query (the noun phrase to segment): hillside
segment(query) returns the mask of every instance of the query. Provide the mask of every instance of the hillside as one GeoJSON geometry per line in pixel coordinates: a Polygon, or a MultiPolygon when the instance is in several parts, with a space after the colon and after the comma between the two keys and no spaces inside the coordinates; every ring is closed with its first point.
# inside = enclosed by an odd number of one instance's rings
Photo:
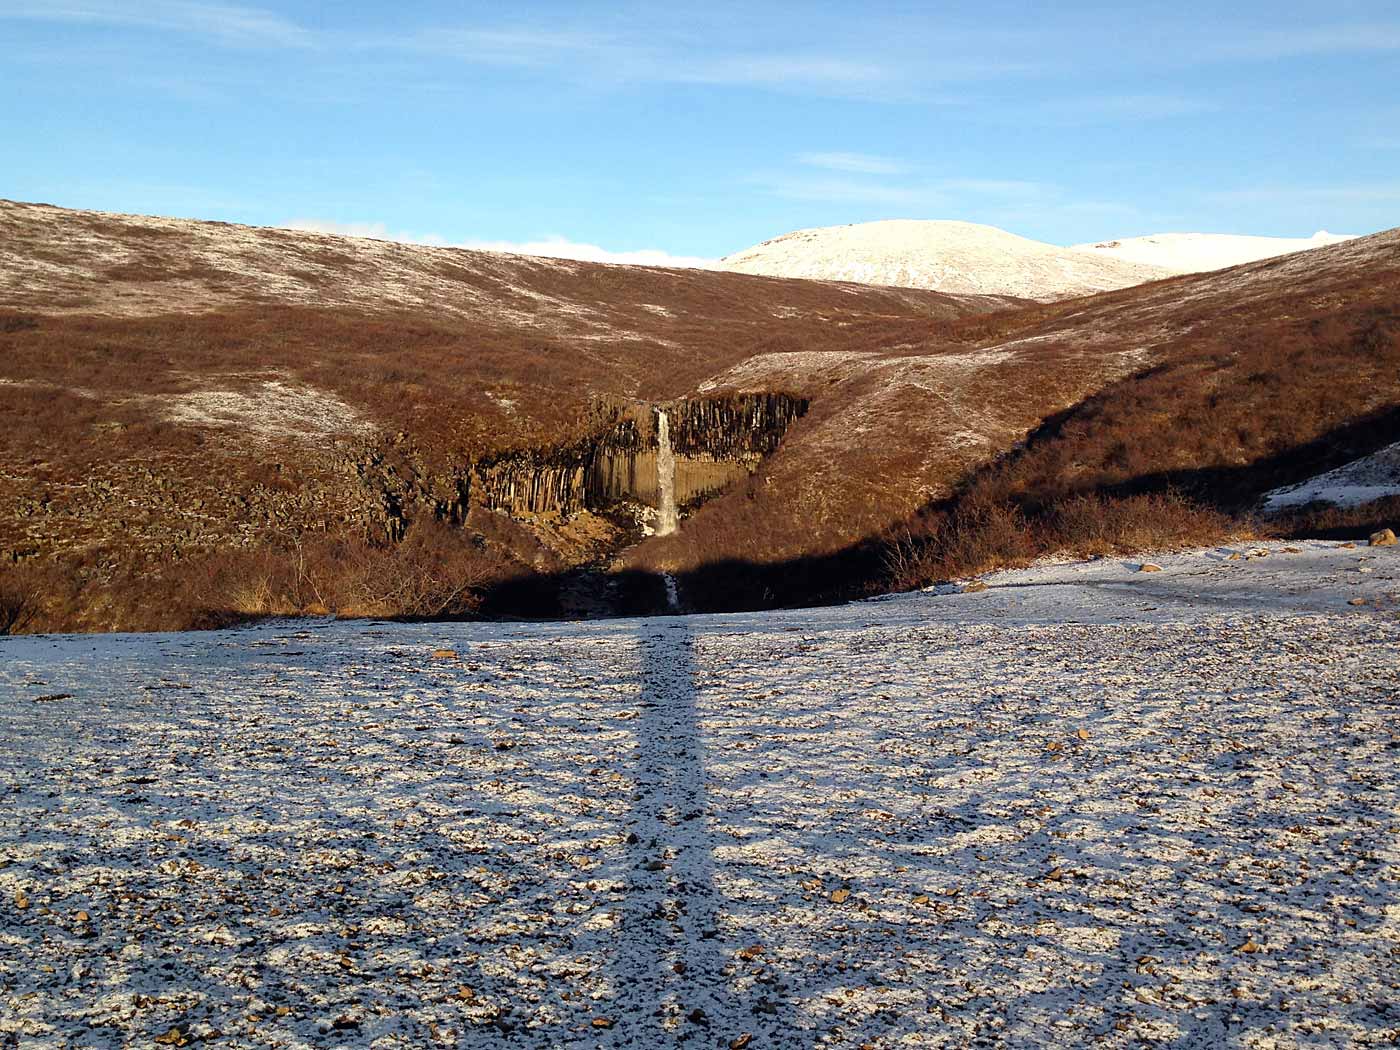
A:
{"type": "Polygon", "coordinates": [[[1400,234],[1394,231],[1280,259],[1053,304],[855,285],[545,260],[304,234],[0,204],[0,401],[11,424],[0,439],[0,546],[21,572],[43,578],[44,610],[33,623],[94,628],[176,626],[242,613],[323,608],[364,613],[465,611],[483,597],[495,613],[570,611],[568,594],[600,585],[583,567],[679,574],[687,603],[719,608],[809,600],[881,586],[883,538],[950,499],[1031,435],[1021,479],[995,496],[1026,500],[1049,484],[1059,494],[1135,485],[1145,472],[1183,478],[1200,466],[1235,468],[1270,458],[1258,492],[1297,482],[1400,439],[1379,425],[1346,442],[1344,453],[1278,458],[1290,448],[1400,405],[1392,324],[1400,303],[1400,234]],[[658,501],[661,414],[669,417],[683,525],[678,535],[646,537],[658,501]],[[836,573],[829,560],[875,541],[875,559],[836,573]],[[1092,420],[1087,429],[1055,426],[1066,417],[1092,420]]]}
{"type": "MultiPolygon", "coordinates": [[[[29,568],[60,566],[55,622],[92,626],[178,626],[199,607],[265,608],[285,570],[240,564],[229,552],[262,558],[262,547],[324,536],[400,540],[414,523],[440,519],[454,530],[426,545],[427,575],[555,571],[594,560],[639,538],[647,469],[655,477],[653,407],[694,392],[703,381],[757,355],[792,346],[834,356],[916,344],[937,323],[1015,305],[1015,300],[780,281],[703,271],[617,266],[423,247],[289,231],[0,203],[0,402],[8,424],[0,438],[0,556],[29,568]],[[579,474],[586,468],[607,493],[579,492],[579,474]],[[599,482],[597,463],[616,469],[599,482]]],[[[792,420],[782,402],[710,402],[696,410],[712,429],[692,438],[697,485],[721,485],[752,467],[792,420]],[[736,412],[770,413],[728,437],[719,432],[736,412]]],[[[362,577],[385,576],[377,551],[319,551],[332,564],[365,562],[362,577]]],[[[330,597],[303,593],[271,605],[286,609],[330,597]]],[[[397,607],[368,593],[356,606],[369,610],[397,607]]]]}
{"type": "MultiPolygon", "coordinates": [[[[849,562],[811,557],[817,550],[836,556],[836,522],[862,521],[866,537],[880,533],[877,522],[901,521],[895,505],[917,489],[930,512],[908,526],[931,544],[919,569],[897,573],[894,583],[914,584],[1014,563],[1084,539],[1066,515],[1111,518],[1108,509],[1078,502],[1181,492],[1202,505],[1246,514],[1268,490],[1298,482],[1400,440],[1400,229],[1317,250],[1203,275],[1182,277],[1078,300],[955,322],[921,347],[819,360],[799,354],[770,354],[745,361],[714,383],[781,387],[815,398],[804,426],[805,450],[783,449],[761,468],[762,484],[702,507],[681,536],[652,541],[646,564],[691,573],[691,592],[717,597],[747,573],[747,588],[791,601],[848,593],[842,574],[875,577],[903,553],[875,543],[849,562]],[[737,564],[740,539],[767,554],[753,570],[737,564]],[[812,448],[828,469],[814,474],[812,448]],[[850,434],[859,434],[860,452],[850,450],[850,434]]],[[[1093,525],[1088,546],[1100,552],[1181,537],[1206,543],[1220,527],[1148,502],[1123,511],[1137,523],[1093,525]]]]}
{"type": "Polygon", "coordinates": [[[1079,252],[1023,238],[990,226],[952,221],[890,220],[860,224],[795,231],[724,258],[720,265],[729,271],[778,277],[855,282],[863,284],[935,290],[949,293],[1010,295],[1045,301],[1069,298],[1129,286],[1168,276],[1173,272],[1137,262],[1079,252]]]}
{"type": "Polygon", "coordinates": [[[1076,245],[1072,249],[1100,258],[1155,266],[1176,274],[1206,272],[1345,242],[1353,237],[1321,231],[1309,238],[1291,238],[1193,233],[1168,233],[1076,245]]]}

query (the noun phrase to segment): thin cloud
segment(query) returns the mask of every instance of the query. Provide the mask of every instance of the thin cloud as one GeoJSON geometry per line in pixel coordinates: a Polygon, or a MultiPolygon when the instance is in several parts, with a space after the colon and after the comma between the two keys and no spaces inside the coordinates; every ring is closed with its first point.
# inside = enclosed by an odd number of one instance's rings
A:
{"type": "Polygon", "coordinates": [[[418,33],[407,37],[379,41],[376,46],[391,50],[400,49],[434,54],[466,63],[526,68],[555,68],[560,60],[580,56],[590,56],[606,65],[605,56],[618,57],[619,46],[617,40],[597,34],[509,29],[449,28],[418,33]]]}
{"type": "Polygon", "coordinates": [[[104,0],[46,0],[42,3],[18,0],[0,4],[0,19],[40,21],[129,27],[206,36],[232,44],[304,49],[316,45],[316,34],[275,13],[254,7],[169,0],[151,0],[138,4],[126,4],[104,0]]]}
{"type": "Polygon", "coordinates": [[[799,154],[796,158],[798,163],[805,166],[840,172],[871,175],[896,175],[906,173],[908,169],[904,164],[886,157],[852,152],[811,152],[799,154]]]}
{"type": "Polygon", "coordinates": [[[848,175],[820,176],[803,173],[757,173],[747,180],[770,195],[787,199],[811,202],[880,205],[926,210],[945,208],[969,197],[1019,203],[1054,198],[1059,191],[1049,184],[1025,180],[954,177],[917,181],[892,181],[875,177],[861,177],[859,172],[846,168],[848,175]]]}
{"type": "Polygon", "coordinates": [[[1110,94],[1048,100],[1035,107],[1033,111],[1052,122],[1071,125],[1127,121],[1163,120],[1212,112],[1219,109],[1213,102],[1189,96],[1165,94],[1110,94]]]}
{"type": "Polygon", "coordinates": [[[198,36],[232,46],[313,49],[329,54],[423,56],[470,65],[514,69],[591,86],[669,84],[741,88],[893,102],[962,105],[965,99],[935,96],[932,86],[1024,75],[1039,70],[1036,65],[1013,61],[899,59],[876,49],[803,50],[738,41],[711,41],[674,33],[643,33],[632,27],[613,32],[563,26],[546,29],[516,25],[440,25],[375,35],[307,27],[266,8],[191,0],[147,0],[141,3],[112,0],[0,0],[0,19],[136,28],[198,36]]]}
{"type": "Polygon", "coordinates": [[[874,62],[857,61],[820,55],[755,54],[721,55],[706,59],[679,60],[667,71],[662,71],[662,78],[681,83],[764,86],[821,85],[855,88],[868,88],[890,84],[893,79],[890,67],[874,62]]]}
{"type": "Polygon", "coordinates": [[[464,27],[419,32],[406,37],[379,41],[373,46],[386,50],[407,50],[471,64],[533,70],[589,83],[662,83],[788,89],[800,88],[862,94],[896,91],[898,76],[888,64],[820,54],[725,50],[719,47],[706,53],[691,47],[663,46],[625,36],[592,32],[464,27]]]}
{"type": "Polygon", "coordinates": [[[808,202],[879,205],[926,209],[946,204],[947,196],[936,188],[928,186],[898,185],[854,178],[762,173],[752,176],[748,181],[769,195],[785,199],[808,202]]]}
{"type": "Polygon", "coordinates": [[[1216,42],[1208,50],[1209,57],[1223,59],[1273,60],[1322,55],[1400,52],[1400,22],[1380,23],[1301,27],[1247,34],[1231,42],[1216,42]]]}
{"type": "Polygon", "coordinates": [[[1263,187],[1215,192],[1208,195],[1209,199],[1218,203],[1241,204],[1352,205],[1386,204],[1400,201],[1400,182],[1321,187],[1263,187]]]}
{"type": "Polygon", "coordinates": [[[717,261],[703,257],[676,255],[659,249],[610,250],[594,244],[575,241],[559,236],[551,236],[529,241],[481,240],[453,241],[440,235],[393,232],[382,222],[342,222],[314,219],[295,219],[283,225],[287,229],[421,245],[603,263],[680,268],[712,268],[717,261]]]}

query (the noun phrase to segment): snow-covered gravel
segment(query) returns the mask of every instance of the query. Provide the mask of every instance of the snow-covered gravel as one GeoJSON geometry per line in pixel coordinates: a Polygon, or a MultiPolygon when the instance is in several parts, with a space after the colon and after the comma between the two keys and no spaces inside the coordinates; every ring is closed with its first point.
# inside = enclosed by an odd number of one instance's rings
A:
{"type": "Polygon", "coordinates": [[[1400,443],[1396,443],[1368,455],[1295,485],[1274,490],[1264,496],[1264,510],[1272,511],[1305,505],[1314,502],[1329,502],[1343,507],[1356,506],[1387,497],[1400,495],[1400,443]]]}
{"type": "Polygon", "coordinates": [[[201,635],[0,638],[0,1046],[329,1046],[848,1047],[1079,1046],[1263,1047],[1393,1045],[1400,1033],[1400,549],[1309,544],[1231,560],[1221,551],[1162,556],[1158,574],[1113,560],[992,576],[982,593],[910,595],[832,609],[769,614],[542,625],[277,624],[201,635]]]}
{"type": "Polygon", "coordinates": [[[1198,233],[1166,233],[1072,246],[1073,250],[1113,259],[1160,267],[1178,274],[1206,272],[1331,245],[1354,239],[1352,235],[1339,235],[1321,231],[1308,238],[1298,238],[1198,233]]]}

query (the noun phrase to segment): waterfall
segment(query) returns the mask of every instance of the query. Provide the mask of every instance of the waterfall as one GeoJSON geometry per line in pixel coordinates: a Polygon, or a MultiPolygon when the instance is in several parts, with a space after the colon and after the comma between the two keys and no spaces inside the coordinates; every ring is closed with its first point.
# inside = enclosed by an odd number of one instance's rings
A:
{"type": "Polygon", "coordinates": [[[657,436],[658,442],[657,465],[658,487],[658,515],[655,534],[661,536],[673,534],[678,531],[679,525],[675,494],[675,482],[676,464],[670,438],[669,419],[665,410],[657,410],[657,436]]]}

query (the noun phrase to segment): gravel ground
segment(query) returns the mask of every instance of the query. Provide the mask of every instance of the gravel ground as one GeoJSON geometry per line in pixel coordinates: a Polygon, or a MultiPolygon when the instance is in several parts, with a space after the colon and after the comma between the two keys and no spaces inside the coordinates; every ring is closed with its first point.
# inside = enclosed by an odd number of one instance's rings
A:
{"type": "Polygon", "coordinates": [[[908,596],[832,609],[757,615],[538,625],[275,624],[199,635],[0,638],[0,1046],[429,1047],[1165,1046],[1182,1048],[1394,1045],[1400,1038],[1400,558],[1395,549],[1309,544],[1230,561],[1227,551],[1164,556],[1160,574],[1117,562],[1051,566],[991,578],[985,593],[908,596]]]}

